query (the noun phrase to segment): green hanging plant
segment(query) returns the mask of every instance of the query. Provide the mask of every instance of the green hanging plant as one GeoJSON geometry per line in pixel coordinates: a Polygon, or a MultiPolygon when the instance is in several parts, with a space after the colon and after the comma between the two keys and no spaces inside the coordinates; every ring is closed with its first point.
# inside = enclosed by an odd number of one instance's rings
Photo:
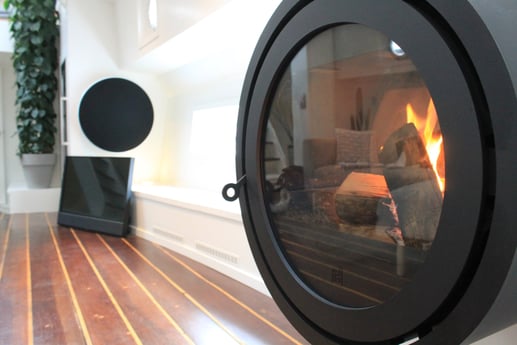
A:
{"type": "Polygon", "coordinates": [[[50,153],[54,151],[56,127],[56,114],[54,101],[57,93],[58,83],[56,72],[58,65],[58,56],[57,45],[59,36],[58,15],[55,9],[55,0],[4,0],[4,8],[9,11],[10,30],[11,36],[14,41],[14,48],[12,56],[12,62],[16,76],[17,133],[19,138],[18,154],[33,153],[50,153]]]}

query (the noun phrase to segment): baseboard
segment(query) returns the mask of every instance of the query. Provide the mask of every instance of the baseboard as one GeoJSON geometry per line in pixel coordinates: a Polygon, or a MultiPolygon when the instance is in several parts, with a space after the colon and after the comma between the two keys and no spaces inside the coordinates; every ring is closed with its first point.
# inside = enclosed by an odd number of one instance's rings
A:
{"type": "Polygon", "coordinates": [[[214,251],[213,255],[202,246],[191,247],[184,244],[176,238],[160,234],[142,229],[131,225],[131,231],[137,236],[151,241],[192,259],[216,270],[254,289],[270,297],[270,294],[266,287],[264,282],[260,276],[254,276],[236,267],[231,265],[231,262],[227,263],[227,261],[231,261],[232,257],[224,255],[225,251],[214,251]]]}
{"type": "Polygon", "coordinates": [[[19,188],[9,188],[8,191],[9,209],[8,213],[25,213],[48,212],[57,212],[59,207],[60,192],[60,188],[35,189],[19,188]]]}

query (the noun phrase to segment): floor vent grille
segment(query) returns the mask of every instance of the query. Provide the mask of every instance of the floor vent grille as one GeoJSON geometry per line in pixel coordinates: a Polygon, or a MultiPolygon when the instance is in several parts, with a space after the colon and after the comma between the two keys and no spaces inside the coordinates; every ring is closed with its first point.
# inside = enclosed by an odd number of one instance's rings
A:
{"type": "Polygon", "coordinates": [[[235,265],[238,264],[238,256],[235,255],[227,252],[221,251],[221,250],[205,244],[201,243],[196,243],[196,248],[204,253],[216,258],[220,259],[235,265]]]}
{"type": "Polygon", "coordinates": [[[162,228],[158,227],[153,227],[153,231],[154,233],[176,242],[183,243],[184,241],[184,237],[178,234],[162,228]]]}

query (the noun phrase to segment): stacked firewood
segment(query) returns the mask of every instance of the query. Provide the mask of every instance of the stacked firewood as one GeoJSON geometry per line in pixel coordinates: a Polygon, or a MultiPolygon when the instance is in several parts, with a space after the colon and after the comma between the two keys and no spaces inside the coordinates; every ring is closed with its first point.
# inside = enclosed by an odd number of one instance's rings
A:
{"type": "Polygon", "coordinates": [[[336,192],[335,198],[336,212],[342,221],[352,224],[368,224],[386,226],[388,234],[399,244],[413,245],[426,249],[434,240],[440,217],[443,197],[423,141],[414,125],[410,123],[399,128],[388,137],[379,153],[379,160],[383,165],[382,175],[378,174],[353,172],[348,175],[336,192]]]}

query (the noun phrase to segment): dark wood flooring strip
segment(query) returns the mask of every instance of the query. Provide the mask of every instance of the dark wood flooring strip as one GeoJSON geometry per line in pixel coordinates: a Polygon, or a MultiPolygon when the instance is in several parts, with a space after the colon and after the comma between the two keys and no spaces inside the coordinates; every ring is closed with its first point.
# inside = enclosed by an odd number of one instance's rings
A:
{"type": "MultiPolygon", "coordinates": [[[[169,257],[162,251],[157,251],[153,244],[133,238],[130,241],[137,241],[138,245],[138,251],[152,262],[161,271],[167,276],[174,277],[174,280],[188,292],[191,296],[212,313],[214,317],[220,320],[225,320],[226,327],[232,331],[240,339],[247,344],[286,344],[301,343],[294,339],[290,339],[278,333],[267,324],[258,321],[256,317],[247,310],[235,303],[228,303],[228,300],[218,291],[204,281],[193,275],[191,271],[169,257]]],[[[248,288],[249,293],[248,298],[252,299],[261,293],[259,293],[248,288]]]]}
{"type": "Polygon", "coordinates": [[[137,251],[148,259],[148,263],[163,277],[172,277],[167,282],[176,286],[178,290],[183,292],[189,301],[193,302],[202,312],[221,327],[224,327],[234,338],[239,339],[239,343],[250,344],[263,344],[257,340],[253,336],[264,332],[260,329],[255,329],[255,334],[246,331],[246,322],[248,315],[230,305],[223,302],[212,289],[207,289],[206,286],[188,271],[170,259],[158,250],[153,245],[147,246],[144,242],[144,246],[139,246],[137,251]],[[218,320],[225,320],[224,324],[218,320]]]}
{"type": "Polygon", "coordinates": [[[45,217],[50,235],[64,280],[68,294],[63,292],[59,300],[63,302],[58,304],[64,306],[58,310],[64,308],[66,311],[66,306],[67,302],[72,305],[74,320],[69,319],[70,315],[63,313],[66,333],[65,338],[67,339],[65,344],[72,344],[76,343],[79,344],[92,345],[92,340],[86,324],[82,310],[80,308],[78,300],[70,278],[70,274],[65,264],[60,246],[57,238],[55,229],[50,220],[48,214],[45,214],[45,217]],[[79,329],[78,331],[74,327],[76,324],[79,329]],[[66,296],[70,298],[68,302],[66,296]],[[77,331],[80,335],[76,335],[77,331]]]}
{"type": "MultiPolygon", "coordinates": [[[[202,306],[190,296],[188,291],[185,290],[175,282],[176,275],[166,275],[161,271],[150,261],[135,248],[131,248],[126,245],[119,239],[107,236],[102,237],[113,251],[128,267],[139,281],[143,282],[148,290],[167,312],[177,321],[179,325],[189,336],[197,344],[210,344],[207,334],[213,339],[219,339],[219,343],[230,344],[241,343],[234,335],[229,332],[220,324],[218,320],[210,317],[211,315],[206,313],[202,306]],[[202,328],[203,332],[199,332],[202,328]]],[[[173,343],[169,339],[167,344],[173,343]]]]}
{"type": "MultiPolygon", "coordinates": [[[[301,344],[300,340],[283,329],[270,320],[267,319],[267,313],[264,305],[259,306],[256,310],[248,305],[247,303],[258,299],[264,302],[272,302],[272,300],[268,298],[259,298],[261,297],[265,297],[253,292],[254,297],[249,295],[241,300],[234,295],[206,277],[201,271],[207,272],[206,266],[200,269],[188,264],[186,258],[182,259],[181,260],[180,255],[173,253],[169,250],[157,245],[154,245],[176,262],[193,274],[198,278],[221,294],[221,295],[245,310],[252,315],[259,321],[263,323],[269,327],[271,331],[277,332],[281,336],[285,338],[284,340],[288,343],[297,344],[301,344]]],[[[275,313],[280,313],[280,312],[274,303],[271,303],[269,308],[273,309],[275,313]],[[271,304],[275,307],[271,308],[271,304]]],[[[286,323],[281,326],[289,328],[286,323]]]]}
{"type": "MultiPolygon", "coordinates": [[[[111,304],[111,305],[116,311],[118,315],[117,320],[121,320],[127,331],[123,332],[123,327],[120,328],[120,334],[125,333],[128,339],[125,339],[124,343],[130,342],[138,345],[142,345],[143,343],[141,339],[134,329],[124,310],[122,308],[112,291],[114,287],[116,290],[119,286],[115,285],[110,287],[99,270],[88,251],[74,230],[72,228],[71,232],[95,276],[97,280],[111,304]]],[[[109,324],[112,319],[109,319],[104,321],[109,324]]],[[[105,260],[105,258],[101,258],[101,262],[105,260]]]]}
{"type": "Polygon", "coordinates": [[[0,237],[2,240],[0,250],[0,283],[3,275],[8,245],[9,247],[9,241],[12,222],[12,217],[6,217],[5,214],[1,214],[0,227],[0,237]]]}
{"type": "MultiPolygon", "coordinates": [[[[283,315],[275,303],[272,298],[250,289],[249,287],[238,281],[231,279],[221,273],[187,257],[155,244],[152,244],[168,255],[172,255],[174,259],[179,261],[203,277],[202,279],[221,292],[224,296],[232,301],[232,303],[236,303],[253,314],[258,314],[257,319],[262,319],[267,320],[259,322],[268,322],[274,325],[294,339],[291,343],[295,343],[308,344],[298,333],[283,315]]],[[[133,240],[141,240],[138,237],[133,240]]]]}
{"type": "Polygon", "coordinates": [[[28,305],[27,300],[27,272],[25,263],[26,261],[26,244],[25,219],[23,215],[11,215],[12,219],[11,230],[9,236],[9,244],[6,251],[5,260],[2,278],[0,282],[0,308],[1,312],[4,316],[0,318],[0,344],[21,345],[26,345],[30,343],[29,330],[27,326],[28,315],[27,312],[28,305]]]}
{"type": "Polygon", "coordinates": [[[24,218],[25,220],[25,250],[26,282],[27,304],[27,337],[28,345],[34,345],[34,334],[33,311],[33,305],[32,282],[31,257],[30,246],[29,223],[29,217],[27,213],[24,218]]]}
{"type": "Polygon", "coordinates": [[[73,232],[88,252],[99,273],[110,288],[129,324],[143,344],[194,344],[191,339],[170,315],[166,312],[140,280],[130,270],[125,268],[128,264],[118,260],[108,246],[104,245],[105,241],[99,235],[85,232],[73,232]]]}
{"type": "Polygon", "coordinates": [[[56,226],[56,214],[0,215],[0,303],[0,344],[113,345],[124,344],[165,345],[218,344],[277,345],[308,344],[287,321],[270,298],[199,263],[143,239],[131,236],[126,239],[56,226]]]}
{"type": "Polygon", "coordinates": [[[43,214],[31,214],[29,218],[31,263],[33,328],[35,344],[84,344],[84,339],[80,325],[77,320],[65,275],[61,266],[57,250],[53,243],[51,231],[43,214]]]}
{"type": "Polygon", "coordinates": [[[92,344],[135,344],[134,340],[95,273],[87,258],[71,232],[68,228],[59,227],[55,234],[60,247],[65,265],[70,275],[71,285],[77,297],[79,307],[84,316],[84,321],[90,335],[92,344]]]}

